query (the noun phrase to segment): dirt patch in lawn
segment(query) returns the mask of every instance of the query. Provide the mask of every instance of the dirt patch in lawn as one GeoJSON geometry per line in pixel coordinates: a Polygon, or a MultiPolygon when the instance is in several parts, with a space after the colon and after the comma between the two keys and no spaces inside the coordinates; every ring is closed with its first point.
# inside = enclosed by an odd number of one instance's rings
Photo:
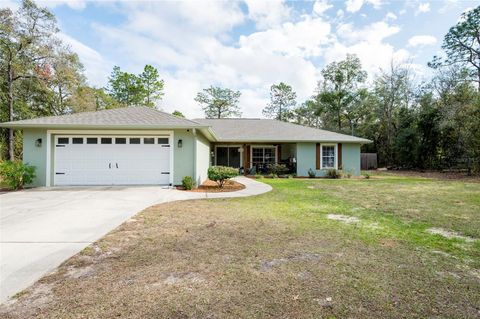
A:
{"type": "MultiPolygon", "coordinates": [[[[226,181],[222,188],[218,187],[218,185],[215,181],[207,180],[201,185],[197,188],[190,190],[190,192],[205,192],[210,193],[227,192],[231,192],[240,190],[245,189],[245,185],[242,184],[238,182],[231,180],[226,181]]],[[[179,189],[184,190],[181,186],[179,189]]]]}
{"type": "Polygon", "coordinates": [[[337,214],[328,214],[327,217],[329,219],[339,221],[348,224],[359,223],[360,221],[360,219],[354,216],[350,216],[337,214]]]}
{"type": "Polygon", "coordinates": [[[459,239],[464,240],[467,242],[473,242],[477,240],[477,239],[459,234],[460,233],[448,230],[447,230],[440,228],[430,228],[426,230],[426,231],[431,234],[439,235],[449,239],[459,239]]]}

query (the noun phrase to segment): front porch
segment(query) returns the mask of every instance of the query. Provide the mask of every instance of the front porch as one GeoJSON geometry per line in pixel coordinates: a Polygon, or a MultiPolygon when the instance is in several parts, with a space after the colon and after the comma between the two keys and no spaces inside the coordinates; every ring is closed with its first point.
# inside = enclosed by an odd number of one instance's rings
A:
{"type": "Polygon", "coordinates": [[[259,143],[248,143],[226,144],[214,144],[212,147],[212,165],[235,167],[239,169],[244,175],[268,174],[274,164],[284,164],[287,170],[284,174],[296,174],[297,147],[296,143],[263,144],[259,143]]]}

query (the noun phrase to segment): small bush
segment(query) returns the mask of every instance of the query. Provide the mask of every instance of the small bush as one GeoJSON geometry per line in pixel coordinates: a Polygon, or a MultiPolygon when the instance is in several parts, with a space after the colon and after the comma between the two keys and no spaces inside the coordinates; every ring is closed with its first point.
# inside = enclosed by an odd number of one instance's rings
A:
{"type": "Polygon", "coordinates": [[[182,180],[182,186],[187,190],[191,190],[194,186],[195,184],[191,176],[185,176],[182,180]]]}
{"type": "Polygon", "coordinates": [[[238,175],[238,169],[222,166],[213,166],[208,169],[208,178],[211,180],[216,182],[220,188],[223,188],[225,181],[238,175]]]}
{"type": "Polygon", "coordinates": [[[1,163],[0,164],[0,175],[2,179],[7,185],[11,190],[17,190],[22,188],[26,185],[32,183],[36,175],[35,172],[35,167],[24,164],[20,161],[6,161],[1,163]]]}
{"type": "Polygon", "coordinates": [[[370,179],[370,174],[369,173],[365,173],[365,176],[364,174],[365,179],[370,179]]]}
{"type": "Polygon", "coordinates": [[[325,177],[331,179],[337,179],[342,177],[342,176],[341,172],[335,169],[330,169],[326,171],[326,173],[325,177]]]}
{"type": "Polygon", "coordinates": [[[308,170],[308,174],[309,178],[315,178],[316,176],[316,172],[312,169],[311,168],[308,170]]]}
{"type": "Polygon", "coordinates": [[[278,175],[274,173],[271,173],[267,176],[270,178],[274,179],[278,178],[278,175]]]}
{"type": "Polygon", "coordinates": [[[346,170],[344,174],[342,175],[347,178],[351,178],[352,176],[353,175],[351,170],[346,170]]]}
{"type": "Polygon", "coordinates": [[[270,164],[268,168],[270,174],[281,175],[288,171],[286,165],[282,164],[270,164]]]}
{"type": "Polygon", "coordinates": [[[294,175],[292,174],[288,174],[287,177],[289,179],[293,179],[294,177],[294,175]]]}
{"type": "Polygon", "coordinates": [[[256,174],[255,177],[257,179],[263,179],[264,177],[264,176],[260,174],[256,174]]]}

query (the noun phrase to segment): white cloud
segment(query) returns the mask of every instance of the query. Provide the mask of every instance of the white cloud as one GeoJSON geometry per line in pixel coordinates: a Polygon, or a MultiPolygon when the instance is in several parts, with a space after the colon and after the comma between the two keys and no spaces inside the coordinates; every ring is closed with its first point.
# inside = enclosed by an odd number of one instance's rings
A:
{"type": "Polygon", "coordinates": [[[364,3],[364,0],[347,0],[345,4],[346,6],[346,10],[349,12],[354,13],[360,10],[362,7],[364,3]]]}
{"type": "Polygon", "coordinates": [[[59,6],[65,5],[75,10],[82,10],[86,7],[87,3],[87,0],[41,0],[36,2],[41,6],[46,6],[52,8],[59,6]]]}
{"type": "Polygon", "coordinates": [[[105,80],[110,72],[113,66],[110,62],[103,58],[101,54],[95,50],[75,39],[63,33],[59,33],[58,36],[62,41],[70,47],[73,52],[77,53],[79,57],[85,68],[85,72],[89,83],[95,86],[100,87],[105,86],[105,80]]]}
{"type": "Polygon", "coordinates": [[[385,20],[396,20],[397,18],[397,17],[394,13],[390,12],[389,11],[385,17],[385,20]]]}
{"type": "Polygon", "coordinates": [[[268,1],[249,0],[245,0],[248,8],[248,17],[254,21],[258,29],[265,29],[278,26],[282,23],[290,18],[291,13],[291,9],[282,0],[268,1]]]}
{"type": "Polygon", "coordinates": [[[383,21],[373,23],[362,28],[358,28],[351,24],[342,24],[338,26],[337,30],[337,34],[341,37],[347,40],[352,42],[365,41],[372,43],[377,43],[388,37],[400,32],[400,27],[390,25],[383,21]]]}
{"type": "Polygon", "coordinates": [[[367,3],[371,5],[376,9],[380,9],[382,2],[381,0],[347,0],[345,4],[346,6],[346,10],[349,12],[353,13],[357,12],[362,8],[365,3],[367,3]]]}
{"type": "Polygon", "coordinates": [[[320,18],[312,18],[306,15],[304,19],[296,23],[286,23],[280,28],[257,32],[247,36],[241,36],[239,42],[241,46],[252,50],[279,53],[282,54],[304,56],[304,57],[313,56],[318,56],[321,51],[321,46],[329,41],[330,28],[330,24],[324,21],[320,18]]]}
{"type": "Polygon", "coordinates": [[[401,31],[399,27],[390,25],[383,21],[373,23],[362,28],[355,27],[353,24],[345,24],[339,25],[336,33],[340,39],[330,47],[325,50],[325,63],[341,60],[345,58],[347,53],[352,53],[357,55],[361,61],[363,67],[370,75],[374,75],[382,68],[387,68],[392,59],[399,60],[406,60],[409,56],[409,52],[403,49],[397,50],[390,44],[384,42],[383,40],[401,31]]]}
{"type": "Polygon", "coordinates": [[[333,7],[333,5],[329,4],[327,0],[316,0],[313,6],[313,12],[318,15],[322,15],[324,12],[333,7]]]}
{"type": "Polygon", "coordinates": [[[416,14],[425,13],[430,11],[430,3],[423,3],[419,4],[419,5],[417,9],[416,14]]]}
{"type": "Polygon", "coordinates": [[[418,35],[411,37],[408,41],[408,46],[413,47],[423,46],[432,45],[437,43],[437,39],[433,36],[429,35],[418,35]]]}

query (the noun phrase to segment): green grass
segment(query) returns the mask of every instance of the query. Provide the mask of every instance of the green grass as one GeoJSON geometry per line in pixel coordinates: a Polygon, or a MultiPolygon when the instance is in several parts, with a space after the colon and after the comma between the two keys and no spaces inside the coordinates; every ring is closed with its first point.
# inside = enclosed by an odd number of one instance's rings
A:
{"type": "Polygon", "coordinates": [[[168,203],[149,208],[64,264],[54,273],[42,279],[25,293],[21,294],[13,305],[1,308],[0,315],[6,318],[81,318],[102,317],[155,318],[255,318],[419,318],[432,317],[457,318],[478,317],[480,313],[480,248],[478,240],[450,239],[426,232],[431,227],[440,228],[478,239],[480,226],[480,183],[432,180],[412,177],[398,177],[388,175],[362,179],[325,180],[321,179],[261,179],[273,186],[273,191],[257,197],[168,203]],[[359,221],[350,224],[328,218],[329,214],[357,217],[359,221]]]}
{"type": "MultiPolygon", "coordinates": [[[[475,267],[480,267],[480,240],[471,242],[460,239],[448,239],[439,235],[431,235],[426,230],[430,228],[439,228],[454,231],[465,236],[480,239],[480,183],[469,183],[453,181],[446,181],[398,176],[383,176],[367,180],[350,179],[336,180],[319,179],[311,180],[265,180],[275,188],[274,194],[282,196],[284,192],[288,192],[288,197],[282,200],[278,198],[275,210],[283,215],[300,214],[306,216],[301,221],[315,228],[324,223],[325,214],[339,214],[358,217],[362,221],[357,225],[356,234],[366,241],[376,242],[384,238],[397,239],[416,247],[423,247],[440,250],[473,262],[475,267]],[[282,206],[286,201],[289,206],[282,206]]],[[[337,221],[326,221],[339,227],[353,227],[349,225],[339,226],[337,221]]]]}

